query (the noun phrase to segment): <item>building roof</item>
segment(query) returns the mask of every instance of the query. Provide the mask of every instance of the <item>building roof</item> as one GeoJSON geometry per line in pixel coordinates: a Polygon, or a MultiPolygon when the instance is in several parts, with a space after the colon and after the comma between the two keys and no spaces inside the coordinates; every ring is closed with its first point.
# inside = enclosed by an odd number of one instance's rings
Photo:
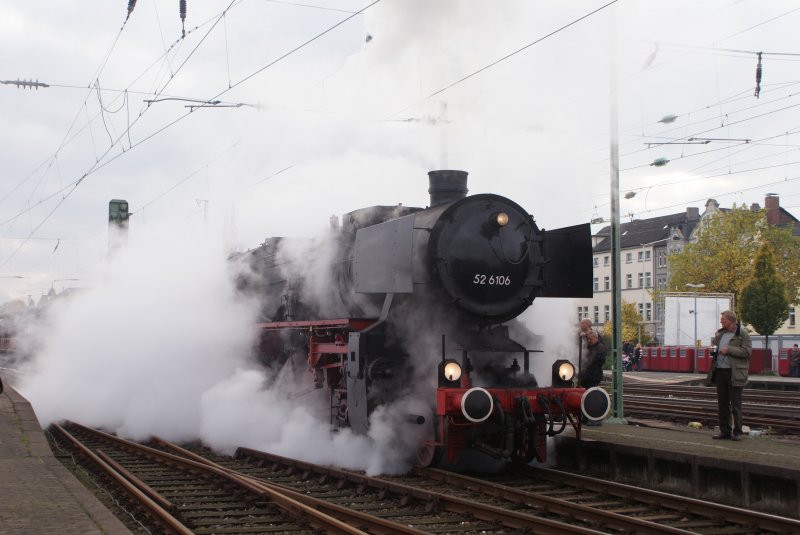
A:
{"type": "MultiPolygon", "coordinates": [[[[656,245],[672,237],[676,230],[680,235],[680,239],[688,238],[699,220],[696,210],[694,212],[690,209],[685,212],[639,220],[634,220],[620,225],[620,249],[639,247],[645,245],[656,245]]],[[[600,239],[593,248],[593,252],[611,251],[611,226],[606,226],[594,235],[600,239]]]]}

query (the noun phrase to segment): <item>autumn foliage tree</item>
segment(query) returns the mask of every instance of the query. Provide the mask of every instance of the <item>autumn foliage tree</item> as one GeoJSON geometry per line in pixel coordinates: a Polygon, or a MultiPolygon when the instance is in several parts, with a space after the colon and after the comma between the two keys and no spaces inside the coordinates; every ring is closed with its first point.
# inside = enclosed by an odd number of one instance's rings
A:
{"type": "Polygon", "coordinates": [[[775,253],[773,266],[785,285],[786,297],[793,303],[800,288],[800,240],[792,236],[792,229],[768,225],[765,210],[753,211],[745,207],[735,207],[729,211],[720,213],[709,219],[706,226],[696,230],[697,240],[687,245],[683,251],[670,256],[668,291],[685,291],[687,283],[704,283],[703,293],[734,293],[738,310],[743,290],[753,277],[756,264],[754,260],[763,246],[767,246],[775,253]]]}
{"type": "Polygon", "coordinates": [[[790,302],[787,296],[786,285],[776,271],[774,263],[774,256],[769,246],[764,243],[756,258],[753,276],[742,291],[739,307],[742,321],[749,324],[760,334],[765,336],[765,346],[768,347],[768,338],[788,319],[790,302]]]}
{"type": "MultiPolygon", "coordinates": [[[[639,339],[640,329],[639,324],[642,320],[634,303],[630,303],[622,300],[622,314],[621,323],[622,331],[621,340],[630,340],[635,342],[639,339]]],[[[610,348],[610,343],[613,332],[613,326],[610,321],[604,324],[603,332],[609,343],[608,347],[610,348]]],[[[642,332],[641,339],[643,345],[650,341],[650,336],[642,332]]]]}

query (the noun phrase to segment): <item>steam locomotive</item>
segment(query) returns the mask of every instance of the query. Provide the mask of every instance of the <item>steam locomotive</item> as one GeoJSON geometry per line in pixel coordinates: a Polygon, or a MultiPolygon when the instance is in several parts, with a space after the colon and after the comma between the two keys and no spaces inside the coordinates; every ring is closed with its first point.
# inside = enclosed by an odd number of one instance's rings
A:
{"type": "Polygon", "coordinates": [[[465,452],[472,451],[519,463],[546,460],[546,439],[573,425],[579,437],[582,419],[602,420],[611,404],[603,389],[573,388],[574,367],[567,359],[553,362],[549,386],[540,386],[531,369],[533,335],[515,319],[539,297],[586,297],[592,295],[590,228],[588,224],[546,231],[539,228],[530,214],[512,200],[495,194],[468,195],[466,171],[442,170],[429,172],[430,207],[374,206],[344,214],[341,225],[334,215],[328,236],[311,240],[272,238],[237,258],[239,290],[263,299],[259,354],[265,362],[280,365],[300,357],[313,375],[315,387],[329,389],[331,424],[366,434],[374,411],[410,397],[430,405],[428,415],[407,411],[398,424],[422,428],[416,462],[422,465],[456,465],[465,452]]]}

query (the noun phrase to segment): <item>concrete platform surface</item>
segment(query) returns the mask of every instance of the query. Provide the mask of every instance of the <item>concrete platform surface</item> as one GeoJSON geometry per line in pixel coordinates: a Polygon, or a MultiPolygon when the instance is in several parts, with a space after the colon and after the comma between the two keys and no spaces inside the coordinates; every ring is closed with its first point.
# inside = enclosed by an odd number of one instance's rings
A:
{"type": "Polygon", "coordinates": [[[0,533],[7,535],[129,535],[130,531],[54,457],[30,403],[6,383],[0,399],[0,533]]]}

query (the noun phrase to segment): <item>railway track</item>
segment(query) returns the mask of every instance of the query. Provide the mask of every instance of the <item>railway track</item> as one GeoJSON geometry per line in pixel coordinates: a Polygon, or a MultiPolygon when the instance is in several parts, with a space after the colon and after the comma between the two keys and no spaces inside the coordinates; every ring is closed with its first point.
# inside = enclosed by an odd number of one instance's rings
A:
{"type": "Polygon", "coordinates": [[[125,505],[125,509],[134,514],[145,532],[188,535],[277,533],[312,534],[324,533],[358,535],[366,533],[394,533],[373,518],[346,512],[338,516],[322,511],[266,486],[255,484],[249,479],[200,462],[161,451],[75,424],[70,424],[67,428],[56,425],[51,427],[53,437],[61,447],[70,449],[92,467],[125,505]]]}
{"type": "Polygon", "coordinates": [[[376,533],[399,534],[450,533],[476,534],[509,533],[574,534],[596,535],[604,532],[584,526],[534,517],[514,511],[398,485],[353,473],[272,456],[240,448],[237,458],[215,455],[205,448],[196,448],[200,454],[157,439],[148,446],[132,442],[76,424],[53,426],[53,433],[59,441],[79,452],[82,457],[103,468],[107,478],[121,483],[128,498],[128,508],[147,518],[142,523],[167,533],[249,533],[376,533]],[[286,505],[265,511],[272,503],[286,505]],[[244,525],[237,521],[245,517],[244,525]],[[174,465],[178,472],[169,471],[174,465]]]}
{"type": "Polygon", "coordinates": [[[446,484],[460,494],[480,493],[494,496],[525,507],[534,506],[557,511],[567,503],[584,508],[586,517],[600,515],[607,529],[627,533],[669,533],[736,534],[797,533],[800,529],[800,521],[612,482],[538,467],[521,467],[507,473],[479,479],[435,469],[415,469],[413,474],[402,478],[407,484],[417,479],[420,486],[428,486],[432,480],[446,484]]]}
{"type": "MultiPolygon", "coordinates": [[[[800,521],[700,501],[550,470],[527,468],[487,479],[478,479],[439,470],[417,469],[405,476],[372,478],[353,472],[324,467],[243,448],[233,457],[217,455],[202,447],[183,448],[154,438],[147,447],[73,424],[66,429],[93,452],[101,451],[118,465],[119,473],[131,472],[125,479],[140,478],[152,487],[151,497],[160,497],[173,505],[174,518],[187,522],[190,511],[199,510],[197,517],[208,518],[203,505],[184,503],[184,496],[206,496],[204,504],[215,504],[215,513],[230,522],[223,533],[267,533],[266,525],[255,522],[247,530],[237,531],[227,514],[246,506],[266,508],[261,493],[269,489],[276,494],[340,521],[358,533],[362,530],[372,533],[715,533],[800,533],[800,521]],[[162,468],[155,468],[141,458],[144,454],[146,458],[162,456],[174,465],[179,459],[193,467],[204,466],[216,475],[225,474],[230,478],[227,483],[209,483],[211,475],[200,476],[201,490],[193,490],[197,476],[187,476],[181,467],[181,485],[175,485],[176,475],[160,476],[162,468]],[[226,492],[239,496],[244,492],[230,482],[235,480],[256,491],[256,499],[228,498],[226,492]],[[209,500],[209,485],[216,489],[209,500]],[[229,501],[224,510],[218,505],[229,501]],[[176,491],[182,500],[174,500],[176,491]]],[[[298,520],[298,509],[288,508],[295,515],[271,511],[276,523],[270,530],[303,533],[315,529],[335,533],[328,528],[313,527],[310,520],[298,520]]],[[[186,528],[195,533],[222,533],[206,526],[186,528]]]]}
{"type": "MultiPolygon", "coordinates": [[[[716,392],[713,387],[658,385],[631,385],[626,384],[623,388],[625,415],[667,419],[680,422],[699,421],[706,423],[713,423],[718,419],[716,392]]],[[[767,392],[746,389],[743,396],[743,423],[753,428],[769,428],[773,433],[800,434],[800,394],[793,392],[767,392]]]]}

